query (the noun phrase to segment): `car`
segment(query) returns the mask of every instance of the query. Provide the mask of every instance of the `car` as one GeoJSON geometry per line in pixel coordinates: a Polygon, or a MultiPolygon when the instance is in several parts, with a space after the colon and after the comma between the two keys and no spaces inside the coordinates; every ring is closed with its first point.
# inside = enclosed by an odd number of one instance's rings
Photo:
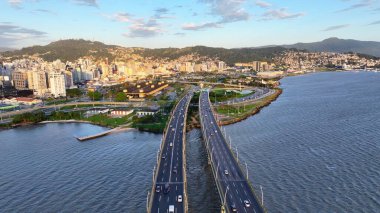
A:
{"type": "Polygon", "coordinates": [[[215,130],[215,133],[217,133],[217,130],[215,130]]]}
{"type": "Polygon", "coordinates": [[[173,173],[177,173],[177,167],[175,165],[173,168],[173,173]]]}
{"type": "Polygon", "coordinates": [[[246,208],[250,207],[250,203],[249,200],[244,200],[244,203],[245,207],[248,207],[246,208]]]}
{"type": "Polygon", "coordinates": [[[169,205],[168,213],[174,213],[175,212],[174,209],[174,205],[169,205]]]}
{"type": "Polygon", "coordinates": [[[235,204],[231,204],[230,208],[232,212],[237,212],[237,209],[235,204]]]}
{"type": "Polygon", "coordinates": [[[175,131],[175,128],[172,128],[172,131],[175,131]]]}
{"type": "Polygon", "coordinates": [[[160,185],[156,185],[156,192],[159,193],[161,192],[161,186],[160,185]]]}
{"type": "Polygon", "coordinates": [[[183,200],[182,199],[182,195],[178,195],[177,202],[181,203],[183,200]]]}
{"type": "Polygon", "coordinates": [[[166,155],[162,155],[162,159],[165,159],[166,157],[166,155]]]}
{"type": "Polygon", "coordinates": [[[229,175],[229,174],[228,170],[224,170],[225,175],[229,175]]]}
{"type": "Polygon", "coordinates": [[[170,145],[171,148],[173,145],[172,141],[169,145],[170,145]]]}
{"type": "Polygon", "coordinates": [[[168,194],[170,191],[170,187],[169,183],[166,183],[164,189],[164,194],[168,194]]]}

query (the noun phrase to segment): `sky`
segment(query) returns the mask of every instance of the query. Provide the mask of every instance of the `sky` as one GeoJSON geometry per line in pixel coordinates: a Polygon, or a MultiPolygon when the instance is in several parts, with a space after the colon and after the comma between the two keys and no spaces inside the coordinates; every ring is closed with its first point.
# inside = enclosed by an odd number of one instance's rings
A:
{"type": "Polygon", "coordinates": [[[35,45],[43,45],[62,39],[80,39],[93,40],[128,47],[144,47],[148,48],[181,47],[200,45],[230,48],[288,44],[300,42],[315,42],[331,37],[372,41],[380,41],[380,0],[180,0],[176,1],[172,0],[0,0],[0,47],[18,48],[35,45]]]}

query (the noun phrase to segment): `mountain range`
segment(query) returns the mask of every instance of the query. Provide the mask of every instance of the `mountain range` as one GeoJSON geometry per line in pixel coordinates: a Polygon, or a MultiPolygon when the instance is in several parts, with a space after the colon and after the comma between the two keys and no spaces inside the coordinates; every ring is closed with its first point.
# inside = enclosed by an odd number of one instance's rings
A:
{"type": "Polygon", "coordinates": [[[95,41],[89,41],[81,39],[77,40],[73,39],[56,41],[44,46],[35,46],[23,48],[19,50],[8,51],[0,53],[0,57],[21,58],[26,55],[33,55],[38,56],[47,61],[52,61],[59,59],[62,61],[74,61],[81,57],[90,56],[96,59],[103,58],[107,58],[111,61],[120,55],[136,54],[145,57],[161,59],[165,58],[171,60],[187,55],[196,54],[201,57],[216,58],[226,62],[228,64],[233,64],[237,62],[250,62],[255,60],[270,61],[277,55],[288,49],[296,49],[301,51],[322,52],[335,52],[340,53],[353,52],[373,56],[380,57],[380,42],[368,41],[349,40],[334,38],[330,38],[320,42],[308,43],[299,43],[291,45],[286,45],[270,46],[254,48],[234,48],[230,49],[199,46],[180,48],[160,48],[156,49],[142,48],[127,48],[114,45],[107,45],[103,43],[95,41]]]}
{"type": "Polygon", "coordinates": [[[380,42],[370,41],[362,41],[350,39],[341,39],[333,37],[334,38],[329,38],[319,42],[307,43],[298,43],[291,45],[281,45],[282,47],[289,48],[293,48],[302,50],[306,50],[314,52],[332,52],[343,53],[352,52],[370,55],[380,57],[380,42]]]}

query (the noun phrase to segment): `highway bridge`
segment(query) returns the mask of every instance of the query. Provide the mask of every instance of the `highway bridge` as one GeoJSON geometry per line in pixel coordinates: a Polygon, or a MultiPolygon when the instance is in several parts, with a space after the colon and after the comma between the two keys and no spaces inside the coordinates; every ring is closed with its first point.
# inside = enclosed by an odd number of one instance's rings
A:
{"type": "Polygon", "coordinates": [[[214,116],[209,97],[209,91],[202,91],[199,100],[199,113],[201,121],[202,134],[206,147],[213,174],[219,194],[222,205],[222,212],[249,212],[260,213],[264,212],[264,208],[260,204],[254,193],[253,188],[249,182],[248,177],[248,173],[244,175],[243,171],[238,162],[238,156],[234,155],[231,149],[231,143],[228,144],[220,129],[214,116]]]}
{"type": "Polygon", "coordinates": [[[152,191],[148,193],[147,212],[158,213],[163,213],[172,212],[178,213],[187,212],[186,170],[185,144],[186,132],[186,123],[188,106],[192,97],[192,92],[189,92],[180,100],[171,114],[170,119],[163,137],[159,152],[157,154],[157,164],[153,171],[153,184],[152,191]]]}

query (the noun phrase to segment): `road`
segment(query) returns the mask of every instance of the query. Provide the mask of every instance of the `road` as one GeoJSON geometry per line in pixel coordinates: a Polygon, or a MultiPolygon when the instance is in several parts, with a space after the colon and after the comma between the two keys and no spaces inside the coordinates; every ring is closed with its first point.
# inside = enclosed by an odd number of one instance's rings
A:
{"type": "Polygon", "coordinates": [[[183,97],[179,102],[174,110],[165,135],[164,138],[159,157],[158,169],[156,175],[155,183],[153,186],[152,206],[150,212],[155,213],[163,213],[168,212],[169,205],[174,205],[176,213],[186,212],[185,199],[185,176],[186,169],[184,163],[185,156],[183,156],[185,147],[184,140],[185,134],[187,108],[192,96],[192,92],[183,97]],[[165,185],[170,185],[170,191],[165,194],[165,185]],[[178,196],[181,195],[183,200],[182,202],[178,202],[178,196]],[[156,186],[160,187],[160,191],[156,191],[156,186]]]}
{"type": "Polygon", "coordinates": [[[200,96],[199,105],[199,111],[201,119],[202,132],[208,151],[213,170],[214,177],[219,191],[221,202],[224,205],[227,212],[232,212],[232,205],[236,207],[237,212],[253,212],[258,213],[265,212],[259,204],[251,189],[245,174],[240,168],[238,163],[235,159],[230,148],[230,144],[228,144],[216,122],[209,100],[209,95],[208,91],[203,91],[200,96]],[[249,201],[250,206],[246,207],[244,203],[245,200],[249,201]]]}
{"type": "Polygon", "coordinates": [[[241,103],[254,101],[268,96],[274,94],[275,90],[267,88],[255,88],[254,91],[256,91],[252,94],[245,97],[238,98],[234,98],[230,100],[221,102],[217,102],[216,106],[217,105],[228,105],[239,104],[241,103]]]}
{"type": "Polygon", "coordinates": [[[68,103],[53,105],[38,106],[31,108],[14,111],[0,113],[0,114],[3,118],[12,116],[25,113],[30,112],[37,110],[46,109],[58,108],[58,109],[62,107],[69,106],[89,105],[113,105],[135,107],[141,107],[145,105],[153,104],[153,102],[70,102],[68,103]]]}

